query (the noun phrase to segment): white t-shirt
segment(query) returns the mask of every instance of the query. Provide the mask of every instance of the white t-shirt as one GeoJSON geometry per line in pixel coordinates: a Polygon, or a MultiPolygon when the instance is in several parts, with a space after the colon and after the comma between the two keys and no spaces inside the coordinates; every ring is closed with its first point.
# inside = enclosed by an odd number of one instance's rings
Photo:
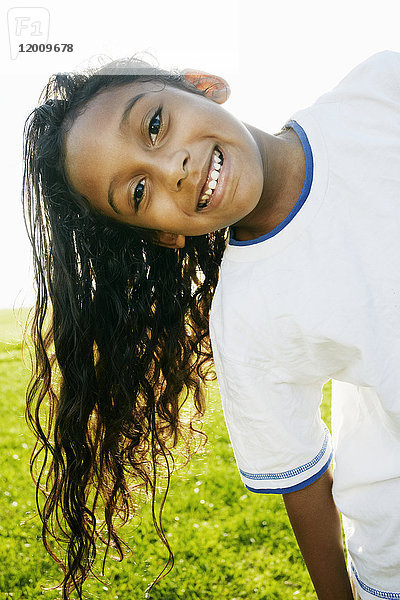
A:
{"type": "Polygon", "coordinates": [[[328,430],[320,418],[321,387],[331,378],[333,382],[332,420],[334,459],[334,498],[343,515],[351,566],[360,598],[400,600],[400,54],[386,51],[376,54],[354,69],[335,89],[319,98],[314,105],[293,115],[290,123],[303,143],[306,160],[306,175],[302,194],[289,216],[274,231],[254,240],[239,242],[231,238],[223,257],[219,282],[214,296],[210,318],[210,334],[226,421],[242,481],[251,491],[285,493],[309,485],[329,467],[333,448],[328,430]]]}

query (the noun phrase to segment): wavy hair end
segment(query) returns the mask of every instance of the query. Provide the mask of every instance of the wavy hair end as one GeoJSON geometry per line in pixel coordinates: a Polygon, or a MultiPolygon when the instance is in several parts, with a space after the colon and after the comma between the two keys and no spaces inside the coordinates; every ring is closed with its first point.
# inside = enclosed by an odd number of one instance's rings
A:
{"type": "Polygon", "coordinates": [[[173,555],[163,529],[162,514],[176,454],[179,450],[187,461],[199,439],[198,422],[205,410],[204,384],[214,376],[208,325],[209,312],[227,239],[227,229],[201,236],[187,238],[185,248],[173,250],[153,244],[152,232],[117,223],[95,212],[85,199],[71,189],[63,169],[65,133],[90,100],[105,89],[149,79],[195,92],[179,73],[170,73],[126,59],[87,73],[54,74],[43,91],[39,105],[27,119],[24,132],[24,160],[23,205],[26,225],[33,252],[37,297],[31,333],[34,344],[34,370],[27,392],[26,419],[37,439],[31,458],[31,473],[36,485],[37,508],[42,524],[42,538],[47,551],[63,570],[63,599],[67,600],[74,589],[82,599],[83,582],[93,572],[97,540],[105,545],[103,569],[109,547],[113,547],[122,561],[124,543],[118,534],[119,527],[130,520],[146,495],[151,497],[154,526],[169,554],[165,567],[152,585],[173,568],[173,555]],[[157,489],[162,481],[164,489],[158,514],[156,510],[157,489]],[[189,396],[193,401],[193,411],[182,409],[189,396]]]}

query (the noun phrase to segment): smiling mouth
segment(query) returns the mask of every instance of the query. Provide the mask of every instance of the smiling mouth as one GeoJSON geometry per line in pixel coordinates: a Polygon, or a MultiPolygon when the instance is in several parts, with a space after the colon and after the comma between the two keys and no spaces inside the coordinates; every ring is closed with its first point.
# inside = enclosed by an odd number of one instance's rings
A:
{"type": "Polygon", "coordinates": [[[205,183],[201,191],[200,195],[200,199],[197,206],[197,210],[201,210],[207,207],[210,203],[212,199],[214,191],[217,187],[219,178],[224,160],[222,153],[217,146],[212,153],[212,157],[210,162],[209,171],[205,183]]]}

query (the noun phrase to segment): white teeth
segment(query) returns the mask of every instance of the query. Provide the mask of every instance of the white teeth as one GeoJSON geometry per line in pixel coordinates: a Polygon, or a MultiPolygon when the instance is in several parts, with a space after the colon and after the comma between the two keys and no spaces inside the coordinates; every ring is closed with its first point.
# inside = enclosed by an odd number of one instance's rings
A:
{"type": "Polygon", "coordinates": [[[210,174],[211,179],[208,184],[208,188],[205,191],[199,203],[199,209],[205,208],[210,203],[212,194],[217,185],[222,165],[222,160],[220,157],[219,151],[214,150],[213,157],[213,169],[210,174]]]}

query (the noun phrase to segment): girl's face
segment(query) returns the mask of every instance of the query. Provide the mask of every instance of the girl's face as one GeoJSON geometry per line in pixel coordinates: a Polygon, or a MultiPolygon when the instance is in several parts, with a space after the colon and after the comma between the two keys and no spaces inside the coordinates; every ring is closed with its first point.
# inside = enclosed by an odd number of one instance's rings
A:
{"type": "Polygon", "coordinates": [[[104,91],[90,101],[82,114],[76,118],[66,137],[66,172],[72,186],[100,212],[121,222],[161,232],[193,236],[202,235],[237,223],[257,206],[263,187],[263,167],[259,149],[248,129],[221,106],[208,98],[170,86],[165,87],[156,81],[135,83],[104,91]]]}

